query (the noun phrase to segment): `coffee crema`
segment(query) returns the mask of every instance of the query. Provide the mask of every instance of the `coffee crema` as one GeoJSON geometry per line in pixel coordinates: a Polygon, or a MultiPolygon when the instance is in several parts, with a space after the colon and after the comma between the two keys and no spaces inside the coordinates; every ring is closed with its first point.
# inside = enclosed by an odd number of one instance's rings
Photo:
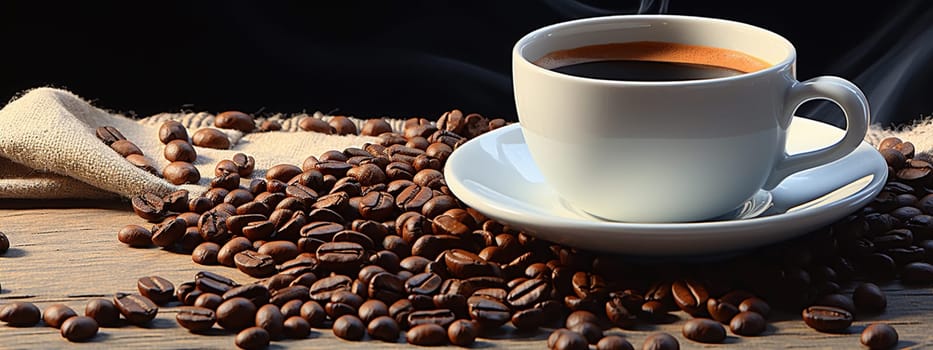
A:
{"type": "Polygon", "coordinates": [[[707,79],[731,76],[758,71],[767,68],[770,64],[756,57],[734,50],[713,47],[666,42],[641,41],[584,46],[571,49],[551,52],[533,62],[540,67],[571,75],[600,79],[643,81],[669,81],[707,79]]]}

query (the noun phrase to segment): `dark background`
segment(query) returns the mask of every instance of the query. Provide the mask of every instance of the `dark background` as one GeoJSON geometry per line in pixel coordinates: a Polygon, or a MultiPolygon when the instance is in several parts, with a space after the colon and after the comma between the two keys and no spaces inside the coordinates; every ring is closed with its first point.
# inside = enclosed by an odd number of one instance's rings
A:
{"type": "MultiPolygon", "coordinates": [[[[452,108],[515,120],[510,77],[510,49],[516,40],[534,28],[576,18],[636,12],[642,4],[646,13],[662,12],[661,2],[578,0],[496,1],[423,1],[288,1],[82,2],[3,1],[0,5],[0,49],[0,98],[7,100],[32,87],[49,86],[63,87],[93,101],[100,107],[141,116],[182,109],[215,112],[232,109],[271,112],[323,111],[365,117],[436,117],[452,108]]],[[[666,13],[705,16],[743,21],[775,31],[794,42],[798,51],[798,76],[801,80],[832,73],[854,81],[870,96],[875,122],[900,123],[932,113],[933,43],[933,2],[923,0],[872,2],[792,0],[776,1],[670,0],[666,13]]],[[[802,113],[838,123],[839,115],[809,104],[802,113]]]]}

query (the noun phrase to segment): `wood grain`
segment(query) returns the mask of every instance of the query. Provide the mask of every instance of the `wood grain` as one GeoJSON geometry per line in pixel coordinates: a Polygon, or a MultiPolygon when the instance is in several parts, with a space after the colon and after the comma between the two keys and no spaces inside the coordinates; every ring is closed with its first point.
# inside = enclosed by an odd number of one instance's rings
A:
{"type": "MultiPolygon", "coordinates": [[[[7,201],[0,204],[0,230],[8,235],[12,248],[0,258],[0,304],[16,301],[30,301],[42,308],[54,303],[65,303],[82,314],[86,301],[95,298],[111,298],[114,292],[133,292],[139,277],[154,275],[165,277],[176,284],[192,280],[196,271],[207,270],[227,275],[244,284],[255,280],[227,267],[196,265],[189,256],[156,249],[134,249],[119,243],[116,238],[117,231],[127,224],[145,224],[123,202],[27,201],[7,201]]],[[[638,349],[647,333],[664,330],[678,338],[683,349],[706,348],[767,348],[860,349],[858,333],[870,322],[885,322],[894,326],[900,334],[899,349],[933,348],[933,292],[929,286],[910,288],[892,284],[883,286],[890,304],[883,315],[859,318],[850,329],[850,334],[822,334],[807,328],[796,315],[775,315],[766,336],[754,337],[729,336],[725,344],[702,344],[686,340],[679,331],[687,315],[679,313],[680,321],[668,325],[644,326],[636,330],[612,330],[608,332],[625,335],[638,349]]],[[[102,328],[98,336],[88,343],[69,343],[53,328],[42,326],[23,328],[0,326],[0,349],[107,348],[169,348],[232,349],[234,335],[220,332],[210,335],[194,335],[179,327],[173,319],[178,306],[162,307],[157,318],[147,329],[127,325],[117,328],[102,328]]],[[[271,348],[315,348],[378,349],[405,346],[402,336],[394,344],[377,341],[349,342],[335,338],[329,329],[315,329],[310,339],[275,341],[271,348]]],[[[545,349],[546,330],[533,334],[516,334],[507,329],[478,340],[476,348],[545,349]]]]}

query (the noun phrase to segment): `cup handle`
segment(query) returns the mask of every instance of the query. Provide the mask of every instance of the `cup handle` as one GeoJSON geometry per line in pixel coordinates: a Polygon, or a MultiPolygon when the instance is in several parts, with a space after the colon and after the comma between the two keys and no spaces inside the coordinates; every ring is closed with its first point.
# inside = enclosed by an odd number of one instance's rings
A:
{"type": "MultiPolygon", "coordinates": [[[[798,82],[791,86],[785,104],[785,111],[791,114],[803,103],[815,99],[825,99],[835,103],[842,109],[846,117],[846,134],[842,139],[834,144],[824,148],[793,155],[789,155],[784,151],[765,184],[764,189],[771,190],[787,177],[799,171],[835,161],[850,153],[858,147],[867,133],[870,115],[869,107],[867,99],[860,89],[852,83],[842,78],[831,76],[821,76],[802,82],[798,82]]],[[[781,126],[786,129],[790,124],[781,126]]],[[[789,123],[792,115],[786,119],[789,123]]]]}

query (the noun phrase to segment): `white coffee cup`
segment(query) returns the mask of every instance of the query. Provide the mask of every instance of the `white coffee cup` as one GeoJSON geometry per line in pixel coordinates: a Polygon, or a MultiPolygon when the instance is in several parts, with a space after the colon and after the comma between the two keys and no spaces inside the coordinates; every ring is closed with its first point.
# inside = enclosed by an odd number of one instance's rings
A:
{"type": "Polygon", "coordinates": [[[854,150],[864,138],[869,121],[868,101],[854,84],[838,77],[823,76],[800,82],[795,79],[796,50],[788,40],[770,31],[742,23],[708,18],[665,15],[635,15],[591,18],[555,24],[531,32],[517,42],[513,50],[513,81],[519,119],[528,148],[547,183],[569,204],[602,219],[633,222],[682,222],[707,220],[735,210],[760,190],[774,189],[786,176],[839,159],[854,150]],[[632,81],[592,79],[555,72],[533,63],[548,53],[585,46],[639,41],[667,42],[727,49],[751,55],[770,64],[762,70],[728,77],[680,81],[632,81]],[[789,156],[785,149],[788,128],[797,107],[811,99],[825,99],[838,104],[846,114],[846,136],[832,146],[806,153],[789,156]]]}

